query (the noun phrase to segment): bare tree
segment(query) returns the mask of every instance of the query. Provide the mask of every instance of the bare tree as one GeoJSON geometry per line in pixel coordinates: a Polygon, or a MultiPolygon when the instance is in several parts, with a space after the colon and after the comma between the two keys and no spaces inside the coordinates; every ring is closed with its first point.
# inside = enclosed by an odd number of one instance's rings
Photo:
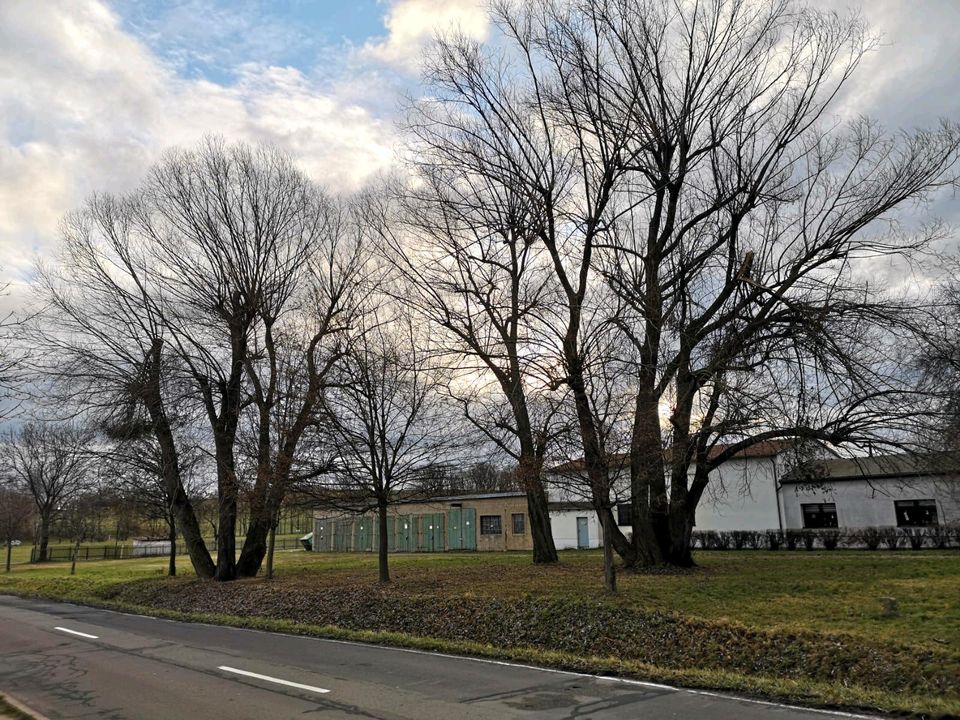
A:
{"type": "MultiPolygon", "coordinates": [[[[542,474],[544,459],[555,434],[556,402],[547,384],[541,332],[556,288],[546,255],[536,240],[537,209],[522,192],[490,175],[471,171],[443,152],[420,153],[416,141],[410,154],[419,181],[404,189],[397,219],[381,216],[370,225],[380,228],[395,266],[404,279],[401,299],[444,333],[446,354],[458,365],[464,380],[451,386],[468,420],[502,452],[516,462],[518,483],[526,494],[535,563],[557,562],[542,474]]],[[[435,128],[415,108],[410,117],[411,134],[429,147],[435,128]]]]}
{"type": "Polygon", "coordinates": [[[549,255],[564,302],[557,333],[563,359],[562,378],[572,393],[588,477],[598,491],[610,486],[610,455],[602,448],[589,394],[583,324],[585,310],[605,314],[630,342],[635,376],[629,445],[633,537],[630,541],[616,528],[604,497],[593,498],[605,526],[612,526],[612,543],[626,563],[691,563],[689,540],[696,508],[713,470],[752,444],[774,438],[819,439],[835,443],[891,440],[890,428],[903,423],[908,394],[891,353],[890,335],[904,326],[905,304],[867,283],[871,258],[911,254],[941,234],[936,223],[911,231],[896,224],[897,209],[953,182],[960,133],[954,125],[890,136],[865,118],[843,125],[829,122],[828,109],[874,43],[859,18],[797,8],[790,0],[715,0],[694,3],[659,0],[606,0],[597,3],[539,0],[532,3],[497,2],[495,15],[504,37],[501,50],[487,50],[460,39],[441,42],[430,66],[431,95],[421,136],[427,148],[515,190],[537,209],[537,239],[549,255]]]}
{"type": "MultiPolygon", "coordinates": [[[[305,433],[316,423],[320,403],[337,363],[348,354],[352,332],[365,291],[366,246],[361,225],[353,207],[347,201],[319,196],[315,198],[318,221],[308,256],[304,260],[307,268],[287,307],[262,307],[260,321],[245,364],[255,416],[253,422],[255,477],[249,496],[251,519],[237,567],[240,576],[255,576],[268,550],[268,533],[272,539],[286,493],[292,482],[299,477],[296,469],[297,455],[305,433]]],[[[268,555],[269,574],[272,574],[272,552],[268,555]]]]}
{"type": "Polygon", "coordinates": [[[388,559],[388,509],[414,487],[423,475],[452,461],[464,441],[441,391],[447,380],[445,373],[429,355],[412,321],[371,312],[367,313],[367,324],[339,368],[337,386],[328,392],[324,402],[334,468],[327,485],[327,501],[353,511],[377,510],[379,532],[379,581],[390,582],[388,559]]]}
{"type": "Polygon", "coordinates": [[[30,531],[30,525],[34,510],[34,506],[31,495],[17,488],[13,483],[0,482],[0,538],[6,547],[5,571],[10,573],[13,543],[28,535],[30,531]]]}
{"type": "Polygon", "coordinates": [[[93,438],[91,431],[74,424],[66,423],[57,424],[37,422],[30,422],[7,432],[0,447],[8,481],[32,498],[39,521],[38,563],[46,561],[51,525],[66,504],[90,486],[90,445],[93,438]]]}
{"type": "Polygon", "coordinates": [[[199,576],[228,580],[236,577],[237,502],[239,493],[235,449],[242,414],[251,401],[245,383],[253,343],[262,323],[280,318],[307,268],[310,247],[321,241],[326,217],[314,186],[282,153],[269,149],[227,145],[213,137],[192,151],[172,150],[154,167],[144,185],[129,199],[93,198],[87,210],[68,222],[68,261],[48,271],[46,299],[53,310],[38,335],[71,359],[66,372],[57,365],[45,368],[57,379],[81,379],[81,405],[102,400],[94,395],[97,374],[108,380],[120,420],[129,423],[146,412],[146,428],[157,437],[164,454],[166,481],[177,501],[177,519],[199,576]],[[177,447],[168,411],[173,397],[205,420],[213,448],[218,492],[217,555],[215,567],[201,536],[195,516],[178,477],[177,447]],[[82,302],[88,299],[85,280],[92,283],[93,293],[103,304],[92,309],[82,302]],[[80,340],[62,330],[61,320],[82,333],[80,340]],[[92,359],[90,371],[82,360],[92,359]]]}
{"type": "Polygon", "coordinates": [[[153,436],[160,455],[163,482],[197,576],[211,578],[216,567],[204,542],[191,500],[184,487],[181,452],[177,429],[190,417],[183,412],[190,394],[166,327],[162,302],[162,275],[136,223],[142,211],[139,199],[95,195],[83,209],[65,218],[59,252],[53,264],[39,268],[37,284],[39,308],[27,330],[33,369],[45,383],[41,387],[48,400],[54,396],[62,406],[87,412],[113,437],[136,445],[153,436]]]}

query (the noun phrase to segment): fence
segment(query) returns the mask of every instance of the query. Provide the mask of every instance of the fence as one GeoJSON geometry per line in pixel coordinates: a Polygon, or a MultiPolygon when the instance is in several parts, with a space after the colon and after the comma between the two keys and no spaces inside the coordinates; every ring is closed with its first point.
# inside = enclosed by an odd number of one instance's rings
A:
{"type": "MultiPolygon", "coordinates": [[[[148,557],[165,557],[168,553],[168,548],[163,546],[157,547],[144,546],[135,548],[127,545],[105,545],[101,546],[81,546],[77,551],[76,560],[81,561],[133,559],[148,557]]],[[[47,547],[47,562],[68,562],[73,559],[74,547],[47,547]]],[[[32,547],[30,562],[37,562],[39,557],[39,547],[32,547]]]]}
{"type": "MultiPolygon", "coordinates": [[[[169,546],[165,544],[132,546],[128,544],[120,544],[96,546],[81,546],[77,551],[77,561],[93,561],[138,559],[154,557],[166,557],[169,553],[169,546]]],[[[47,550],[47,562],[72,562],[74,549],[72,546],[49,546],[47,550]]],[[[276,539],[275,551],[298,549],[302,549],[302,544],[295,538],[276,539]]],[[[39,556],[39,548],[35,546],[31,549],[30,562],[37,563],[39,556]]],[[[207,540],[207,547],[213,552],[216,546],[216,540],[207,540]]],[[[185,554],[186,549],[184,544],[178,543],[177,554],[185,554]]],[[[238,538],[238,549],[242,544],[244,538],[238,538]]]]}

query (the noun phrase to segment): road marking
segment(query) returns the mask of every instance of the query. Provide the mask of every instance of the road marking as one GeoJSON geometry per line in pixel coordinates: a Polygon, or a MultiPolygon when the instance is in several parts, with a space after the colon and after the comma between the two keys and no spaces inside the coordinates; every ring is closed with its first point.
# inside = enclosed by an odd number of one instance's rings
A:
{"type": "Polygon", "coordinates": [[[68,628],[56,626],[54,629],[77,636],[90,639],[99,639],[99,636],[94,635],[78,631],[72,630],[68,628]]]}
{"type": "Polygon", "coordinates": [[[331,692],[330,690],[322,688],[294,682],[286,680],[226,666],[218,666],[219,670],[278,684],[286,686],[323,694],[331,692]]]}

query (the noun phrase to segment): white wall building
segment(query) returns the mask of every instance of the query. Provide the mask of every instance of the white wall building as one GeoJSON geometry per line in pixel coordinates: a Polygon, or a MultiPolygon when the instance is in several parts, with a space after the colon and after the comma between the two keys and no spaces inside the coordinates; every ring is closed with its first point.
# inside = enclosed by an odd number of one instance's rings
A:
{"type": "MultiPolygon", "coordinates": [[[[960,471],[955,464],[940,467],[903,454],[862,458],[840,458],[827,451],[817,463],[813,477],[797,478],[788,464],[790,443],[777,441],[757,444],[715,470],[696,512],[696,530],[794,530],[825,527],[860,528],[871,526],[913,527],[934,524],[960,524],[960,471]]],[[[582,478],[582,464],[575,461],[553,469],[547,476],[557,549],[577,547],[577,517],[590,516],[586,529],[591,547],[598,547],[602,541],[598,519],[587,501],[585,483],[577,481],[578,472],[582,478]]],[[[629,480],[624,470],[617,485],[619,495],[616,516],[622,531],[630,531],[629,500],[629,480]]]]}

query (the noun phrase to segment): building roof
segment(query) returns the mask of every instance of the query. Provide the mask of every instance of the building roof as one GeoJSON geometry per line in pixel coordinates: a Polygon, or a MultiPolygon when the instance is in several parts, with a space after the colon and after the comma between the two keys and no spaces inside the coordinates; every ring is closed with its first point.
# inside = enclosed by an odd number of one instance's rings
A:
{"type": "Polygon", "coordinates": [[[519,497],[525,496],[524,491],[509,491],[505,492],[480,493],[449,496],[437,496],[426,498],[413,498],[403,502],[418,503],[443,502],[466,500],[474,500],[519,497]]]}
{"type": "Polygon", "coordinates": [[[849,458],[836,458],[817,461],[808,472],[787,474],[781,481],[785,483],[814,483],[826,480],[835,481],[893,478],[911,478],[952,474],[960,474],[960,458],[948,453],[921,455],[903,453],[849,458]]]}
{"type": "MultiPolygon", "coordinates": [[[[736,453],[733,457],[739,459],[750,459],[774,457],[796,445],[794,440],[767,440],[753,444],[736,453]]],[[[548,468],[548,472],[559,474],[570,472],[582,472],[586,466],[583,457],[548,468]]],[[[630,456],[626,453],[618,453],[610,456],[611,465],[618,467],[625,467],[629,462],[630,456]]],[[[714,459],[733,445],[733,443],[718,443],[711,448],[708,454],[708,459],[714,459]]],[[[665,459],[669,461],[670,452],[668,448],[664,453],[665,459]]]]}

